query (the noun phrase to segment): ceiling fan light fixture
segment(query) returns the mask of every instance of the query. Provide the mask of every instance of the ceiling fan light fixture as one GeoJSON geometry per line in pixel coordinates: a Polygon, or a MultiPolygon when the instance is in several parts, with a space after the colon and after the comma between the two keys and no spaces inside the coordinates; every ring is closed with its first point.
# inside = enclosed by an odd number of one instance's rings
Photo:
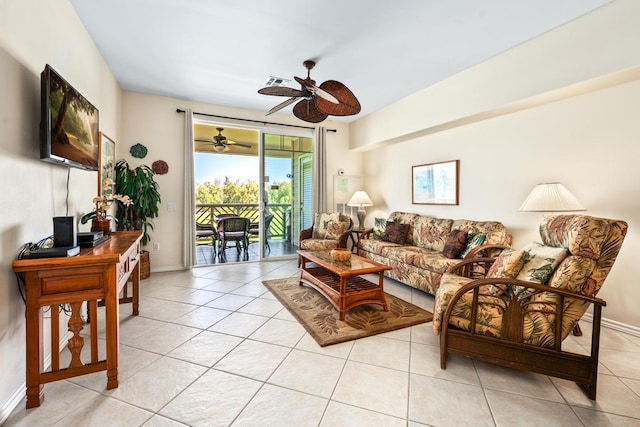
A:
{"type": "Polygon", "coordinates": [[[214,146],[214,150],[218,152],[222,152],[225,151],[226,147],[225,145],[221,144],[217,144],[215,145],[214,146]]]}

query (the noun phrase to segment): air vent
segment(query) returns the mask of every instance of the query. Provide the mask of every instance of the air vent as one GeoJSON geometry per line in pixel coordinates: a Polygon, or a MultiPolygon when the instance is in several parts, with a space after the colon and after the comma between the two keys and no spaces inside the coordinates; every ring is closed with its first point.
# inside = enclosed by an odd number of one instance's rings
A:
{"type": "Polygon", "coordinates": [[[287,87],[291,81],[292,80],[278,77],[270,76],[267,81],[266,80],[265,86],[270,87],[287,87]]]}

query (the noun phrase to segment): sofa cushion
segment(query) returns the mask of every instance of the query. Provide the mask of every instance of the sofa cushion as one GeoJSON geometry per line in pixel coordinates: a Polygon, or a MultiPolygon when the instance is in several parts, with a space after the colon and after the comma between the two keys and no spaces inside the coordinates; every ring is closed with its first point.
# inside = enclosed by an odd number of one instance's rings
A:
{"type": "Polygon", "coordinates": [[[452,259],[457,258],[460,253],[464,248],[466,244],[467,236],[467,232],[464,230],[453,230],[451,234],[445,243],[445,246],[442,253],[446,258],[452,259]]]}
{"type": "Polygon", "coordinates": [[[379,255],[383,255],[383,249],[387,247],[397,247],[401,245],[393,243],[375,239],[361,239],[358,244],[359,249],[363,251],[379,255]]]}
{"type": "Polygon", "coordinates": [[[387,258],[388,261],[393,264],[401,263],[410,265],[414,265],[413,264],[415,253],[411,250],[407,250],[415,247],[397,245],[395,246],[387,246],[382,248],[381,256],[382,255],[387,258]]]}
{"type": "MultiPolygon", "coordinates": [[[[516,278],[524,265],[525,261],[525,252],[521,250],[506,249],[499,255],[491,266],[487,273],[486,278],[505,278],[512,279],[516,278]]],[[[497,284],[493,284],[486,287],[486,292],[491,295],[498,296],[505,292],[509,285],[497,284]]]]}
{"type": "Polygon", "coordinates": [[[441,219],[422,216],[414,220],[413,229],[413,241],[415,246],[440,252],[444,250],[445,243],[450,235],[453,220],[449,219],[441,219]]]}
{"type": "Polygon", "coordinates": [[[405,243],[409,229],[409,225],[396,222],[391,222],[387,221],[385,231],[382,237],[382,240],[388,242],[396,243],[401,245],[405,243]]]}
{"type": "Polygon", "coordinates": [[[451,267],[458,264],[461,260],[457,259],[450,259],[443,256],[441,252],[435,251],[414,246],[406,247],[401,248],[407,252],[404,258],[411,260],[411,264],[416,267],[441,274],[447,271],[451,267]],[[412,257],[409,256],[411,253],[412,257]]]}
{"type": "Polygon", "coordinates": [[[481,246],[485,242],[487,237],[485,233],[479,233],[471,231],[468,234],[467,240],[464,249],[460,253],[458,257],[463,258],[471,251],[477,247],[481,246]]]}

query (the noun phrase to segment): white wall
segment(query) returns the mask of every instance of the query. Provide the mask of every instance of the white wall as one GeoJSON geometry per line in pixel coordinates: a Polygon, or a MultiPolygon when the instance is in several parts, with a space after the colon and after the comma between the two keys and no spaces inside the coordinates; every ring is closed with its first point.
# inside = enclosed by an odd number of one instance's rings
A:
{"type": "Polygon", "coordinates": [[[640,172],[637,168],[640,100],[640,51],[633,41],[640,40],[640,2],[619,0],[577,20],[364,118],[352,124],[352,148],[370,149],[365,155],[365,187],[377,206],[368,209],[368,223],[392,210],[403,210],[441,217],[502,221],[514,235],[514,247],[521,247],[532,240],[538,240],[539,214],[517,212],[518,207],[536,183],[560,181],[588,208],[586,214],[622,219],[629,223],[629,231],[617,261],[599,296],[608,302],[602,316],[614,324],[618,322],[640,334],[640,313],[634,303],[640,299],[640,288],[636,285],[640,272],[640,267],[635,259],[640,246],[640,172]],[[455,207],[411,205],[411,166],[454,159],[460,159],[460,205],[455,207]]]}
{"type": "MultiPolygon", "coordinates": [[[[52,233],[52,216],[67,215],[66,190],[68,169],[39,161],[40,75],[47,62],[99,109],[101,130],[112,136],[118,136],[121,92],[114,78],[67,0],[0,0],[0,182],[3,188],[0,203],[0,335],[0,422],[18,401],[24,397],[25,365],[25,341],[24,308],[11,267],[11,263],[24,243],[37,241],[52,233]]],[[[97,193],[97,173],[73,169],[70,171],[68,215],[78,215],[93,208],[92,199],[97,193]]]]}
{"type": "MultiPolygon", "coordinates": [[[[154,221],[156,228],[151,234],[151,241],[160,243],[160,251],[150,250],[151,271],[164,271],[182,268],[182,251],[184,215],[182,209],[184,197],[184,113],[176,113],[176,109],[190,108],[195,112],[254,120],[266,120],[270,122],[311,126],[311,124],[303,123],[291,116],[282,114],[265,117],[264,112],[246,110],[131,92],[125,92],[123,98],[123,125],[122,137],[116,141],[117,158],[125,158],[133,168],[142,163],[150,165],[156,160],[165,160],[169,166],[169,173],[156,176],[162,199],[159,216],[154,221]],[[143,143],[148,149],[148,156],[143,159],[132,158],[129,153],[129,148],[136,143],[143,143]],[[169,202],[176,203],[178,210],[170,212],[166,209],[169,202]]],[[[360,173],[361,168],[362,154],[349,150],[349,131],[347,123],[324,121],[321,126],[338,131],[327,133],[327,161],[328,167],[327,186],[330,193],[327,200],[332,201],[333,176],[339,168],[360,173]]],[[[231,121],[232,125],[241,126],[243,122],[231,121]]],[[[261,126],[257,124],[246,123],[250,126],[261,126]]],[[[205,119],[201,115],[194,118],[205,119]]],[[[287,128],[281,128],[286,132],[287,128]]]]}

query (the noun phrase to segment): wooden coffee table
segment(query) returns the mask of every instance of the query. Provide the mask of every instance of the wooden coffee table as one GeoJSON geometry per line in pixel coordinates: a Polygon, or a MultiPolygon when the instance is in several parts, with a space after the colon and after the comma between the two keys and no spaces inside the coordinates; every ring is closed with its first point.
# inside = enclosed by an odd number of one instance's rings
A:
{"type": "Polygon", "coordinates": [[[389,311],[385,297],[383,287],[384,271],[392,267],[352,254],[349,262],[334,261],[330,254],[330,250],[306,251],[298,249],[297,253],[301,256],[301,270],[300,285],[307,284],[319,291],[340,313],[340,320],[344,322],[346,312],[358,306],[366,304],[381,304],[385,311],[389,311]],[[379,277],[377,284],[358,276],[371,273],[378,273],[379,277]]]}

